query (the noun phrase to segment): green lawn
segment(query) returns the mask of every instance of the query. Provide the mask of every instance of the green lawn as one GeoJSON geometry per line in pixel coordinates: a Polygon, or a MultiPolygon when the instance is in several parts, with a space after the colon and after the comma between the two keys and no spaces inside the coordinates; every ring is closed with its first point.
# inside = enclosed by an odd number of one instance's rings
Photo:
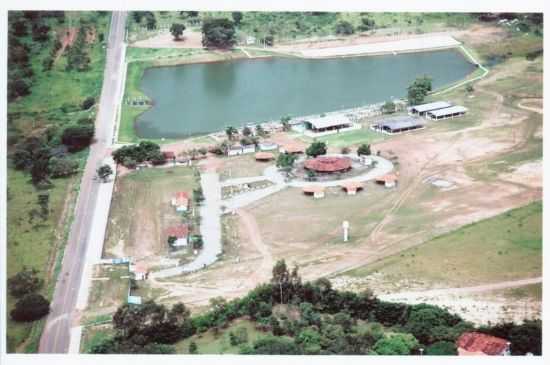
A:
{"type": "Polygon", "coordinates": [[[90,350],[96,345],[101,344],[105,340],[113,336],[114,336],[115,332],[111,324],[104,324],[100,325],[85,326],[83,329],[80,347],[80,353],[90,353],[90,350]]]}
{"type": "Polygon", "coordinates": [[[248,335],[248,344],[251,344],[257,340],[268,335],[268,332],[263,332],[255,328],[255,322],[242,319],[233,321],[228,328],[221,330],[217,333],[213,330],[209,330],[204,333],[195,335],[191,337],[176,343],[176,353],[187,354],[189,353],[189,344],[193,341],[196,343],[198,352],[200,354],[239,354],[239,346],[231,346],[229,338],[229,333],[240,328],[245,328],[248,335]]]}
{"type": "Polygon", "coordinates": [[[326,142],[328,146],[335,147],[344,147],[353,145],[366,144],[370,144],[376,142],[382,141],[386,138],[385,134],[375,132],[370,129],[367,125],[363,125],[363,128],[354,131],[344,132],[340,133],[317,138],[317,140],[321,141],[326,142]]]}
{"type": "Polygon", "coordinates": [[[94,279],[91,286],[88,301],[88,305],[86,309],[86,316],[93,317],[94,312],[99,311],[111,310],[113,313],[121,304],[126,304],[129,286],[129,272],[128,265],[96,265],[94,272],[94,279]]]}
{"type": "Polygon", "coordinates": [[[515,209],[493,218],[481,221],[461,228],[448,234],[438,237],[418,246],[357,269],[352,270],[343,274],[358,277],[366,277],[374,274],[381,275],[385,284],[389,287],[404,281],[411,280],[428,284],[442,284],[446,286],[465,286],[535,277],[542,274],[542,202],[536,202],[521,208],[515,209]]]}

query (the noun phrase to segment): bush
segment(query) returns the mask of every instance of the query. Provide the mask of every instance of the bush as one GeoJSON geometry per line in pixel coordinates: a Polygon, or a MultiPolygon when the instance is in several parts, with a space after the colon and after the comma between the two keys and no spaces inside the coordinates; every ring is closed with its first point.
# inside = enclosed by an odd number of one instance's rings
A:
{"type": "Polygon", "coordinates": [[[391,114],[395,112],[396,111],[396,107],[395,103],[391,101],[387,101],[382,107],[381,109],[383,114],[391,114]]]}
{"type": "Polygon", "coordinates": [[[49,313],[50,307],[50,303],[43,296],[39,294],[32,293],[24,296],[19,300],[17,302],[14,309],[10,312],[11,318],[15,321],[24,322],[28,322],[37,320],[43,317],[49,313]]]}
{"type": "Polygon", "coordinates": [[[353,26],[350,22],[346,21],[341,21],[336,24],[335,33],[341,35],[349,35],[354,34],[355,30],[353,26]]]}
{"type": "Polygon", "coordinates": [[[11,295],[17,298],[19,298],[36,291],[40,289],[43,285],[43,280],[37,276],[38,272],[35,268],[30,270],[24,269],[8,279],[7,284],[8,290],[11,295]]]}
{"type": "Polygon", "coordinates": [[[91,144],[94,134],[94,125],[75,125],[67,127],[63,130],[62,137],[62,143],[68,147],[70,151],[78,151],[89,146],[91,144]]]}
{"type": "Polygon", "coordinates": [[[95,98],[91,97],[87,97],[82,103],[81,105],[81,109],[83,110],[87,110],[91,108],[95,103],[95,98]]]}
{"type": "Polygon", "coordinates": [[[439,341],[427,347],[426,351],[426,355],[438,356],[445,355],[456,355],[458,354],[456,345],[452,342],[444,341],[439,341]]]}
{"type": "Polygon", "coordinates": [[[362,144],[358,147],[357,151],[357,154],[360,155],[371,155],[371,149],[370,145],[366,144],[362,144]]]}
{"type": "Polygon", "coordinates": [[[69,176],[77,172],[79,166],[78,162],[64,157],[53,157],[49,159],[48,170],[51,177],[56,178],[69,176]]]}
{"type": "Polygon", "coordinates": [[[268,336],[263,338],[256,341],[253,346],[252,350],[252,354],[278,355],[276,354],[287,355],[296,355],[301,353],[300,349],[297,344],[295,344],[293,340],[285,337],[268,336]]]}
{"type": "Polygon", "coordinates": [[[325,155],[327,152],[327,148],[326,143],[318,141],[314,141],[306,150],[307,155],[312,157],[316,157],[320,155],[325,155]]]}

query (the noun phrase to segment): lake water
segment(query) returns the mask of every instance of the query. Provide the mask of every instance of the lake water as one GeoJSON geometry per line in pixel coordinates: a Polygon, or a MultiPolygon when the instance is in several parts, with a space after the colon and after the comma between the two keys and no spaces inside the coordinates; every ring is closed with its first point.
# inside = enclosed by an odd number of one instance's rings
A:
{"type": "Polygon", "coordinates": [[[416,77],[426,74],[432,77],[434,89],[462,79],[475,70],[475,66],[469,62],[456,50],[437,51],[392,55],[310,60],[289,58],[245,59],[225,62],[149,68],[144,73],[140,87],[154,102],[153,107],[138,117],[135,124],[137,136],[144,138],[174,138],[221,130],[230,125],[239,126],[249,122],[259,122],[278,119],[285,115],[296,116],[308,115],[380,102],[406,95],[406,88],[416,77]]]}

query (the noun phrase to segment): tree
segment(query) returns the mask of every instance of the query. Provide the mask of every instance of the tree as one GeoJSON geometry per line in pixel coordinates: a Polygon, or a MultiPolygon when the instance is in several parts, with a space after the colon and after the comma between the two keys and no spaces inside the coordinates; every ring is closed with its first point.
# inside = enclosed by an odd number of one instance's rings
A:
{"type": "Polygon", "coordinates": [[[264,137],[268,134],[267,133],[263,128],[261,124],[257,124],[255,128],[257,136],[264,137]]]}
{"type": "Polygon", "coordinates": [[[31,293],[24,296],[16,302],[15,307],[10,313],[11,317],[14,321],[23,322],[29,322],[37,320],[43,317],[49,313],[50,308],[50,304],[46,298],[39,294],[31,293]]]}
{"type": "Polygon", "coordinates": [[[286,116],[281,118],[281,122],[283,130],[284,131],[289,131],[291,128],[290,123],[289,123],[291,119],[289,116],[286,116]]]}
{"type": "Polygon", "coordinates": [[[180,38],[186,28],[184,24],[178,23],[173,23],[170,28],[170,32],[173,36],[176,41],[179,40],[180,40],[180,38]]]}
{"type": "Polygon", "coordinates": [[[383,114],[393,114],[396,110],[396,106],[394,102],[392,101],[387,101],[382,107],[381,109],[383,114]]]}
{"type": "Polygon", "coordinates": [[[209,48],[231,48],[236,43],[235,24],[231,20],[224,18],[212,18],[203,20],[202,31],[203,36],[202,41],[203,46],[209,48]]]}
{"type": "Polygon", "coordinates": [[[440,341],[434,343],[426,348],[426,350],[425,354],[428,355],[436,356],[447,355],[457,355],[457,348],[455,344],[455,343],[447,341],[440,341]]]}
{"type": "Polygon", "coordinates": [[[252,130],[247,126],[245,126],[242,131],[243,136],[247,137],[251,135],[252,135],[252,130]]]}
{"type": "Polygon", "coordinates": [[[358,147],[357,152],[357,154],[360,155],[371,155],[371,148],[369,144],[362,144],[358,147]]]}
{"type": "Polygon", "coordinates": [[[93,97],[88,97],[82,102],[81,107],[82,110],[87,110],[91,108],[95,103],[95,98],[93,97]]]}
{"type": "Polygon", "coordinates": [[[191,341],[189,345],[189,353],[192,354],[197,354],[198,352],[198,348],[195,342],[196,341],[191,341]]]}
{"type": "Polygon", "coordinates": [[[238,132],[236,128],[232,126],[227,126],[225,130],[227,136],[229,140],[233,140],[235,135],[238,133],[238,132]]]}
{"type": "Polygon", "coordinates": [[[16,298],[20,298],[28,294],[35,292],[40,289],[43,285],[43,279],[38,277],[38,272],[35,268],[28,270],[30,269],[22,268],[24,269],[8,279],[7,283],[7,287],[10,294],[16,298]]]}
{"type": "Polygon", "coordinates": [[[105,164],[104,164],[97,169],[97,176],[104,182],[106,182],[107,178],[113,174],[113,170],[112,169],[109,165],[105,164]]]}
{"type": "Polygon", "coordinates": [[[243,17],[243,16],[242,12],[238,11],[234,11],[236,12],[232,12],[232,18],[235,25],[240,25],[241,21],[243,17]]]}
{"type": "Polygon", "coordinates": [[[336,34],[345,35],[349,35],[354,34],[355,30],[353,26],[350,22],[342,20],[336,24],[336,26],[335,30],[336,34]]]}
{"type": "Polygon", "coordinates": [[[417,78],[407,89],[407,94],[408,100],[410,105],[417,105],[423,102],[425,98],[432,89],[432,83],[431,78],[427,76],[417,78]]]}
{"type": "Polygon", "coordinates": [[[282,304],[288,302],[289,298],[290,278],[290,274],[288,270],[284,259],[278,260],[274,267],[273,266],[271,283],[273,287],[273,294],[272,296],[275,301],[282,304]]]}
{"type": "Polygon", "coordinates": [[[52,157],[49,159],[48,170],[50,176],[56,178],[69,176],[77,172],[79,166],[78,161],[73,160],[65,157],[52,157]]]}
{"type": "Polygon", "coordinates": [[[292,339],[285,337],[270,336],[266,336],[254,342],[252,349],[252,354],[277,355],[277,354],[284,355],[297,355],[301,353],[300,349],[296,343],[292,339]]]}
{"type": "Polygon", "coordinates": [[[372,19],[367,17],[363,17],[362,19],[361,17],[361,23],[358,28],[361,32],[369,31],[375,28],[375,21],[372,19]]]}
{"type": "Polygon", "coordinates": [[[405,329],[410,332],[422,343],[427,345],[435,342],[434,329],[440,326],[452,327],[461,321],[460,317],[454,315],[443,309],[433,305],[419,304],[412,307],[406,324],[405,329]]]}
{"type": "Polygon", "coordinates": [[[279,154],[277,159],[276,166],[282,169],[286,169],[290,170],[293,166],[297,158],[294,154],[284,153],[280,154],[279,154]]]}
{"type": "Polygon", "coordinates": [[[198,204],[202,202],[205,198],[204,197],[202,188],[199,185],[199,187],[193,190],[193,200],[198,204]]]}
{"type": "Polygon", "coordinates": [[[315,157],[326,154],[327,152],[327,147],[325,142],[318,141],[314,141],[306,150],[306,153],[308,156],[315,157]]]}
{"type": "Polygon", "coordinates": [[[61,139],[63,144],[64,144],[68,147],[70,151],[78,151],[90,145],[92,141],[94,134],[94,125],[73,125],[65,128],[62,133],[61,139]]]}
{"type": "Polygon", "coordinates": [[[397,333],[381,339],[377,341],[373,349],[374,352],[379,355],[410,355],[412,350],[416,349],[419,345],[418,341],[411,334],[397,333]]]}

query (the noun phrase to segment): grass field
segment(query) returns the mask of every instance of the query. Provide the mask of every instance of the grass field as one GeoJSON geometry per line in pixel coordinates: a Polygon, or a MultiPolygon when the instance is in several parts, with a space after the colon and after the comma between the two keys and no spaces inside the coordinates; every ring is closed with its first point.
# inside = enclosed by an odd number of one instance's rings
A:
{"type": "Polygon", "coordinates": [[[362,144],[369,144],[384,140],[387,136],[384,134],[375,132],[370,129],[367,125],[363,125],[363,128],[358,130],[340,133],[317,138],[317,140],[325,142],[329,147],[338,147],[336,148],[347,147],[362,144]]]}
{"type": "Polygon", "coordinates": [[[367,266],[352,270],[343,274],[355,277],[365,277],[375,274],[382,277],[382,286],[395,288],[396,284],[410,280],[419,281],[429,285],[466,286],[540,276],[542,272],[542,202],[536,202],[489,219],[465,226],[448,234],[436,238],[418,246],[388,257],[367,266]]]}
{"type": "MultiPolygon", "coordinates": [[[[185,191],[191,194],[194,188],[198,187],[198,181],[193,168],[185,167],[174,167],[172,168],[153,168],[145,169],[117,178],[106,235],[104,254],[109,257],[127,255],[137,257],[145,257],[149,255],[166,254],[168,249],[167,238],[165,231],[168,226],[182,222],[183,218],[181,213],[177,213],[169,203],[177,191],[185,191]]],[[[191,228],[191,233],[198,231],[198,223],[191,228]]]]}
{"type": "Polygon", "coordinates": [[[222,181],[235,178],[259,176],[262,175],[265,169],[273,163],[256,162],[254,154],[245,154],[247,155],[227,157],[223,159],[224,165],[219,171],[220,179],[222,181]]]}
{"type": "Polygon", "coordinates": [[[189,346],[192,341],[196,342],[198,353],[201,354],[239,354],[239,346],[231,346],[229,338],[229,333],[241,328],[245,328],[248,336],[248,345],[259,339],[268,335],[268,333],[255,329],[255,323],[247,320],[236,320],[231,323],[229,327],[220,331],[216,334],[214,330],[209,330],[204,333],[195,335],[182,341],[179,341],[176,345],[176,353],[189,354],[189,346]]]}
{"type": "Polygon", "coordinates": [[[104,315],[109,312],[115,312],[118,307],[126,302],[129,288],[129,271],[127,265],[95,265],[94,272],[88,300],[88,305],[86,309],[86,317],[93,318],[96,314],[104,315]]]}
{"type": "Polygon", "coordinates": [[[90,350],[96,345],[101,343],[107,339],[114,336],[115,332],[111,324],[103,324],[101,325],[97,325],[87,326],[83,328],[82,336],[80,346],[80,353],[90,353],[90,350]]]}

